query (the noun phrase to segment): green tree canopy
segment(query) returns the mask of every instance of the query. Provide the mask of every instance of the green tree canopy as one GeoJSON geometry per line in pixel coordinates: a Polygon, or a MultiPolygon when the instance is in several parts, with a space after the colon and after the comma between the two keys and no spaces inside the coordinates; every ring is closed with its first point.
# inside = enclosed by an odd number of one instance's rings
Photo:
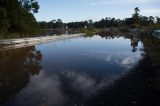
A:
{"type": "Polygon", "coordinates": [[[9,38],[9,36],[10,34],[15,33],[19,35],[21,37],[25,35],[31,35],[37,33],[39,30],[39,26],[36,21],[36,20],[33,15],[33,13],[37,13],[39,8],[38,2],[37,2],[34,0],[0,0],[0,33],[3,34],[7,34],[9,38]]]}

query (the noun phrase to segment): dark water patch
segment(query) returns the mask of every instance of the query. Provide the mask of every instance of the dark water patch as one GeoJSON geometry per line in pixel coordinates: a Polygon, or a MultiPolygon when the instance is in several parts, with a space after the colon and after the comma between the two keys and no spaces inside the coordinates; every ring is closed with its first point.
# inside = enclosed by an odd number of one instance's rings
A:
{"type": "Polygon", "coordinates": [[[15,95],[19,93],[24,88],[25,88],[30,81],[30,76],[38,75],[40,72],[41,67],[39,62],[41,61],[42,55],[39,50],[38,52],[34,46],[31,47],[29,47],[18,49],[12,50],[8,50],[1,52],[0,53],[0,104],[4,103],[9,99],[13,97],[15,95]]]}

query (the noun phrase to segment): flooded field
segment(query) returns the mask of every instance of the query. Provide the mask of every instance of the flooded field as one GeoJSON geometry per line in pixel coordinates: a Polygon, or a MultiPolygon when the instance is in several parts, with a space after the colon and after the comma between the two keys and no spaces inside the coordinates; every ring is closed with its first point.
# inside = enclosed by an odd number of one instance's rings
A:
{"type": "Polygon", "coordinates": [[[139,37],[112,36],[104,37],[97,35],[93,35],[95,36],[89,37],[81,36],[81,37],[51,42],[44,44],[40,44],[33,46],[16,49],[0,51],[0,105],[5,106],[75,106],[117,106],[126,106],[124,105],[133,106],[143,106],[141,105],[149,106],[153,105],[154,106],[159,105],[160,95],[160,80],[158,76],[160,76],[159,59],[156,64],[154,57],[159,56],[160,50],[159,46],[160,42],[158,39],[151,38],[151,39],[139,37]]]}

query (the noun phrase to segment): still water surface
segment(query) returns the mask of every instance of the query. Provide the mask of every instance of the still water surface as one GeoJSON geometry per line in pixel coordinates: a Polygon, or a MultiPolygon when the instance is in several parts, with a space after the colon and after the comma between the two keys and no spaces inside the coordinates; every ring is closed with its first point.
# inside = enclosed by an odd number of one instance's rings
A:
{"type": "Polygon", "coordinates": [[[118,79],[128,72],[132,68],[137,65],[142,58],[142,53],[143,45],[141,41],[126,38],[122,37],[118,37],[107,39],[96,35],[92,37],[81,37],[70,39],[54,42],[50,42],[46,44],[42,44],[18,49],[3,51],[0,52],[0,105],[5,106],[69,106],[78,106],[83,105],[85,101],[91,96],[104,87],[112,84],[112,82],[118,79]],[[136,42],[136,45],[132,44],[136,42]]]}

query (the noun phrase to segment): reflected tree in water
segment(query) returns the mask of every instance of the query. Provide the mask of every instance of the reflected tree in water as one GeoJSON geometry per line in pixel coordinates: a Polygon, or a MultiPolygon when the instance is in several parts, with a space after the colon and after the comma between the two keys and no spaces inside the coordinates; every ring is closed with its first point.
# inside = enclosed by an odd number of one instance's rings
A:
{"type": "Polygon", "coordinates": [[[138,45],[139,40],[135,37],[131,39],[132,52],[136,52],[137,50],[137,48],[135,48],[139,46],[138,45]]]}
{"type": "Polygon", "coordinates": [[[132,34],[132,36],[128,33],[123,33],[118,31],[112,32],[104,32],[106,31],[98,33],[100,37],[101,36],[103,38],[108,39],[112,39],[122,37],[124,37],[124,39],[130,39],[131,41],[132,52],[136,52],[137,50],[138,44],[140,40],[139,39],[137,36],[138,34],[134,36],[132,34]]]}
{"type": "Polygon", "coordinates": [[[12,50],[9,50],[1,52],[0,53],[0,103],[6,102],[4,101],[10,98],[9,97],[13,96],[18,93],[29,83],[30,77],[31,76],[37,75],[40,73],[41,67],[40,62],[42,58],[42,55],[40,51],[36,50],[34,46],[29,47],[12,50]]]}
{"type": "Polygon", "coordinates": [[[119,79],[115,81],[114,82],[113,84],[105,87],[97,92],[98,93],[94,95],[87,100],[86,106],[160,106],[160,59],[160,40],[158,39],[156,39],[150,36],[138,36],[138,37],[142,42],[144,46],[144,50],[145,54],[143,54],[144,56],[145,57],[141,60],[139,62],[134,68],[130,70],[130,72],[123,76],[119,79]]]}

